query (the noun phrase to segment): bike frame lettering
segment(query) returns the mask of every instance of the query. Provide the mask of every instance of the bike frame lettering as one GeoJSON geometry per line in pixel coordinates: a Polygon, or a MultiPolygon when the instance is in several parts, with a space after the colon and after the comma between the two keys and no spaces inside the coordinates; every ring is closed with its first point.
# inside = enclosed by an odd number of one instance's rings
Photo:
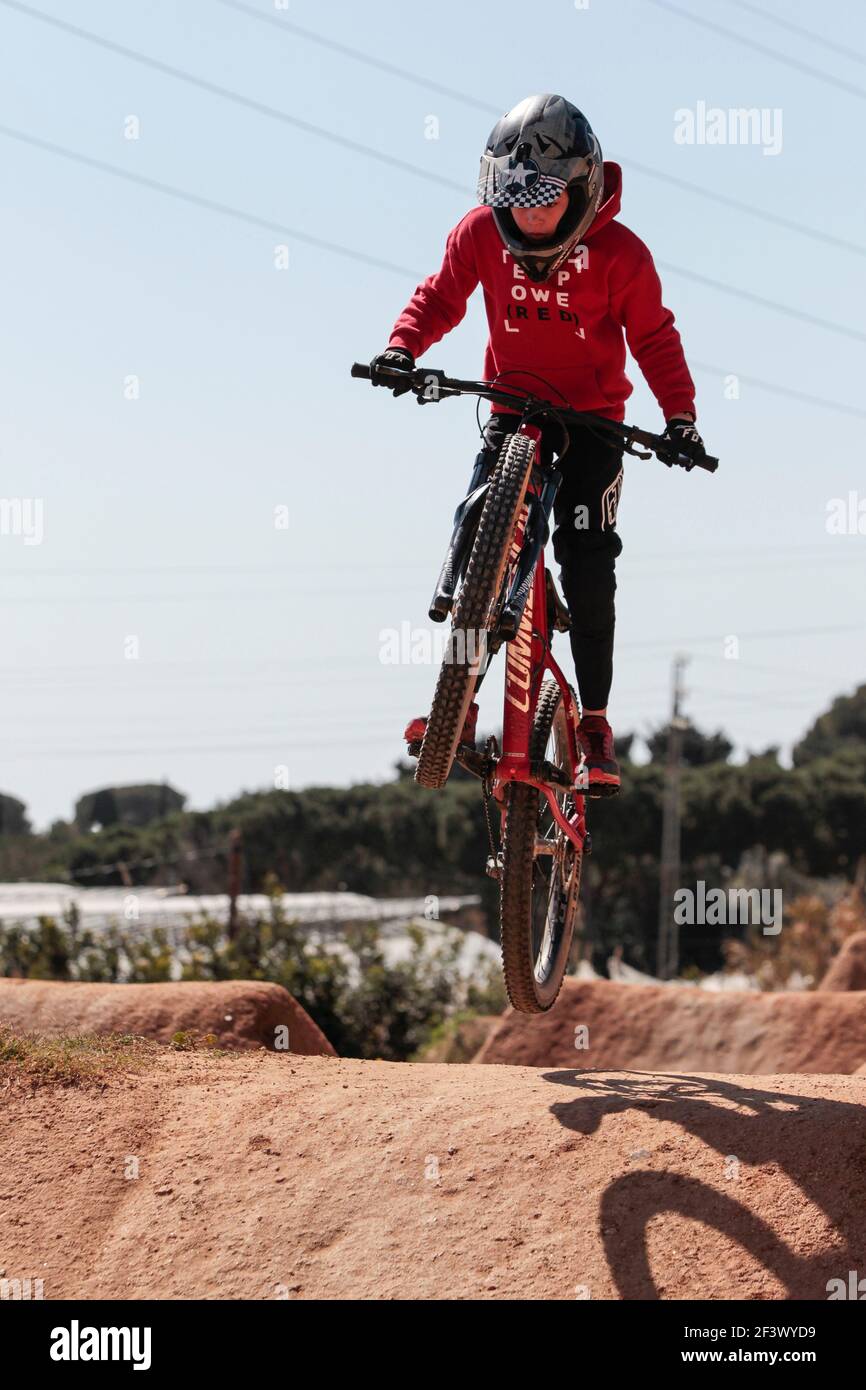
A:
{"type": "MultiPolygon", "coordinates": [[[[581,758],[576,735],[579,713],[567,681],[550,650],[544,558],[543,550],[536,564],[531,588],[516,636],[506,646],[505,696],[503,724],[503,749],[493,781],[492,794],[499,804],[501,815],[505,817],[505,793],[509,782],[516,781],[537,787],[545,795],[556,824],[580,851],[586,838],[585,803],[581,793],[575,793],[575,824],[566,819],[557,800],[556,789],[532,776],[529,753],[530,737],[535,710],[545,671],[550,672],[562,691],[568,731],[569,750],[573,769],[579,767],[581,758]]],[[[513,563],[521,551],[529,506],[525,502],[518,517],[508,563],[513,563]]],[[[537,426],[523,423],[518,432],[532,440],[537,452],[542,434],[537,426]]],[[[538,480],[531,480],[526,495],[540,493],[538,480]]]]}

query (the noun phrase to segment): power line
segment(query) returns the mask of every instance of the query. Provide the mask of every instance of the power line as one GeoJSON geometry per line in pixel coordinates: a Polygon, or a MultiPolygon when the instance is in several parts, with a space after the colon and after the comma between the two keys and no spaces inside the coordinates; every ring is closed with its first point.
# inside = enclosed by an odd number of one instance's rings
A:
{"type": "MultiPolygon", "coordinates": [[[[0,598],[0,607],[18,608],[24,606],[30,607],[97,606],[155,604],[270,602],[285,602],[286,590],[277,587],[263,590],[233,590],[205,592],[178,590],[167,593],[119,594],[115,591],[93,594],[10,595],[0,598]]],[[[731,555],[729,564],[706,565],[696,556],[691,569],[678,554],[669,554],[667,567],[657,568],[652,562],[647,565],[638,557],[626,556],[622,563],[625,570],[635,568],[648,571],[654,578],[690,573],[691,582],[744,571],[777,572],[790,568],[788,558],[758,555],[745,562],[731,555]]],[[[292,586],[291,595],[314,594],[324,597],[345,594],[345,587],[328,588],[317,584],[292,586]]],[[[820,557],[822,565],[862,564],[864,558],[852,550],[847,553],[838,552],[820,557]]],[[[352,593],[359,596],[394,595],[393,582],[372,586],[352,586],[352,593]]],[[[419,594],[430,589],[432,582],[428,579],[410,583],[404,580],[400,587],[401,594],[419,594]]]]}
{"type": "MultiPolygon", "coordinates": [[[[26,670],[7,667],[0,672],[8,694],[31,693],[34,685],[52,692],[60,681],[66,688],[123,688],[130,697],[139,694],[150,701],[156,689],[188,683],[206,683],[208,689],[252,689],[253,693],[269,688],[304,687],[334,689],[336,677],[350,672],[351,685],[380,684],[386,670],[390,672],[397,663],[383,663],[372,659],[329,667],[326,674],[312,680],[309,674],[295,675],[288,679],[273,679],[253,673],[258,662],[223,662],[226,667],[241,666],[250,671],[241,681],[219,682],[207,669],[195,669],[185,673],[175,673],[172,667],[188,663],[154,662],[128,674],[135,679],[109,679],[117,667],[103,665],[84,667],[61,665],[26,670]],[[82,681],[72,678],[82,671],[94,673],[92,678],[82,681]]],[[[801,670],[755,663],[750,660],[703,653],[695,655],[692,660],[724,664],[729,673],[752,672],[792,678],[801,684],[804,678],[801,670]]],[[[814,628],[776,630],[772,633],[741,631],[736,635],[745,641],[769,636],[786,638],[811,634],[814,628]]],[[[832,672],[821,669],[821,677],[812,676],[807,683],[823,685],[828,681],[844,682],[855,679],[850,673],[832,672]]],[[[439,663],[432,661],[399,663],[404,674],[429,672],[439,663]]],[[[681,643],[721,641],[718,633],[711,636],[678,639],[681,643]]],[[[623,639],[617,649],[644,645],[623,639]]],[[[330,709],[317,704],[317,713],[328,713],[330,709]]],[[[286,711],[286,718],[297,717],[291,709],[286,711]]],[[[851,631],[848,626],[831,631],[851,631]]],[[[667,638],[657,645],[666,646],[667,638]]]]}
{"type": "Polygon", "coordinates": [[[866,342],[866,332],[813,315],[807,312],[746,290],[736,288],[699,273],[657,260],[656,265],[666,272],[749,302],[835,333],[860,341],[866,342]]]}
{"type": "MultiPolygon", "coordinates": [[[[66,677],[70,673],[93,673],[100,677],[117,671],[118,665],[136,666],[136,679],[144,673],[178,669],[182,672],[199,673],[207,677],[202,668],[208,665],[215,664],[225,667],[242,669],[247,675],[260,667],[282,667],[287,659],[280,657],[266,658],[241,656],[231,661],[222,654],[206,658],[201,656],[180,660],[150,660],[134,663],[118,660],[110,663],[98,662],[52,665],[41,664],[25,667],[19,665],[0,665],[0,677],[5,680],[17,673],[43,674],[51,680],[55,680],[62,674],[66,677]]],[[[311,670],[338,672],[363,668],[364,662],[356,662],[351,665],[344,661],[313,661],[304,659],[304,668],[307,673],[311,670]]]]}
{"type": "Polygon", "coordinates": [[[401,564],[386,562],[366,562],[355,564],[348,562],[335,562],[325,559],[318,562],[310,561],[262,566],[207,563],[196,565],[106,566],[75,567],[45,566],[38,568],[0,566],[0,571],[6,577],[25,577],[29,580],[41,578],[110,576],[116,578],[147,575],[206,575],[215,573],[234,575],[277,575],[294,572],[307,572],[314,568],[329,571],[348,570],[353,571],[384,570],[390,572],[397,570],[426,570],[430,568],[419,563],[401,564]]]}
{"type": "MultiPolygon", "coordinates": [[[[197,592],[193,590],[146,594],[118,594],[114,591],[101,594],[10,595],[0,599],[0,607],[17,608],[26,606],[47,608],[140,605],[216,604],[286,602],[286,590],[273,588],[264,590],[197,592]]],[[[639,569],[655,578],[689,575],[692,583],[742,572],[783,573],[791,567],[785,559],[757,556],[752,561],[742,562],[732,557],[729,564],[706,565],[696,561],[697,569],[687,567],[676,554],[671,554],[667,568],[633,562],[627,554],[621,563],[623,570],[639,569]]],[[[328,597],[346,594],[345,586],[332,588],[315,584],[307,586],[292,586],[292,596],[313,594],[328,597]]],[[[370,597],[378,595],[394,596],[394,585],[384,582],[375,586],[352,586],[352,595],[370,597]]],[[[822,565],[863,564],[863,557],[851,551],[847,554],[837,553],[821,559],[822,565]]],[[[413,583],[403,582],[399,588],[402,595],[427,593],[432,581],[420,580],[413,583]]],[[[424,623],[419,630],[428,631],[424,623]]],[[[429,631],[437,631],[431,624],[429,631]]]]}
{"type": "Polygon", "coordinates": [[[732,701],[745,702],[751,704],[765,704],[769,702],[774,706],[794,709],[807,706],[814,707],[815,701],[811,696],[799,699],[776,694],[767,690],[753,692],[725,691],[706,687],[696,686],[689,684],[688,689],[689,694],[696,694],[711,697],[711,701],[726,703],[732,701]]]}
{"type": "MultiPolygon", "coordinates": [[[[766,548],[755,554],[755,547],[728,550],[709,548],[703,552],[676,551],[645,553],[627,551],[623,564],[631,568],[647,569],[654,574],[680,574],[697,566],[702,576],[713,577],[743,570],[765,570],[789,566],[792,560],[802,557],[825,565],[861,563],[863,558],[853,546],[846,548],[817,543],[813,546],[766,548]],[[716,557],[714,564],[705,563],[710,556],[716,557]]],[[[48,606],[65,603],[119,603],[237,600],[286,597],[283,589],[268,588],[263,590],[198,591],[194,589],[125,595],[113,589],[104,593],[73,595],[11,595],[0,599],[0,605],[16,606],[23,605],[48,606]]],[[[57,568],[47,572],[0,569],[3,578],[56,579],[67,577],[86,577],[86,572],[57,568]]],[[[293,567],[310,572],[330,573],[331,569],[362,572],[393,568],[385,565],[332,566],[324,564],[293,567]]],[[[155,567],[149,570],[102,570],[97,572],[121,580],[130,575],[145,574],[158,578],[171,572],[155,567]]],[[[293,586],[291,592],[331,594],[344,592],[344,588],[326,589],[317,583],[309,587],[293,586]]],[[[352,589],[354,593],[369,595],[394,592],[393,584],[384,584],[352,589]]],[[[401,592],[417,592],[426,581],[402,582],[401,592]]],[[[429,576],[430,565],[403,567],[429,576]]],[[[276,568],[269,572],[279,579],[283,570],[276,568]]],[[[250,574],[266,573],[251,568],[250,574]]],[[[213,572],[221,572],[217,565],[213,572]]],[[[247,572],[238,568],[238,574],[247,572]]]]}
{"type": "MultiPolygon", "coordinates": [[[[41,578],[109,576],[115,578],[185,574],[274,575],[315,570],[332,571],[407,570],[428,572],[429,566],[421,563],[363,562],[337,562],[326,558],[318,561],[312,558],[303,562],[258,566],[206,562],[198,564],[162,564],[143,566],[83,566],[0,567],[3,577],[25,577],[29,580],[41,578]]],[[[816,558],[829,559],[832,544],[829,538],[781,546],[761,546],[761,558],[811,556],[823,551],[816,558]]],[[[704,562],[707,556],[720,556],[734,560],[739,556],[753,554],[756,547],[752,544],[734,547],[728,545],[676,551],[683,561],[704,562]]],[[[631,561],[670,560],[672,551],[668,550],[629,552],[631,561]]],[[[197,659],[174,664],[199,664],[197,659]]]]}
{"type": "MultiPolygon", "coordinates": [[[[732,559],[731,565],[699,566],[691,570],[680,564],[674,563],[665,568],[634,566],[628,563],[626,551],[619,563],[623,573],[631,572],[636,568],[641,575],[657,579],[672,577],[682,578],[688,574],[689,583],[695,585],[706,580],[714,580],[721,576],[736,578],[742,573],[760,573],[787,576],[792,568],[789,562],[780,559],[763,561],[759,556],[754,561],[742,562],[732,559]]],[[[845,555],[839,554],[828,559],[824,557],[821,562],[823,569],[830,565],[863,564],[863,556],[852,551],[845,555]]],[[[676,560],[675,554],[669,558],[676,560]]]]}
{"type": "MultiPolygon", "coordinates": [[[[786,556],[802,556],[809,557],[814,551],[826,551],[835,540],[825,535],[825,539],[780,546],[761,546],[761,557],[769,555],[786,556]]],[[[677,551],[683,558],[700,561],[708,555],[727,556],[749,555],[755,552],[755,543],[735,547],[727,545],[677,551]]],[[[665,550],[636,552],[635,559],[670,559],[671,552],[669,548],[665,550]]]]}
{"type": "MultiPolygon", "coordinates": [[[[281,739],[287,731],[297,732],[299,727],[313,724],[320,728],[325,722],[329,730],[358,728],[359,714],[349,719],[337,719],[326,711],[310,710],[301,714],[293,710],[284,711],[278,723],[262,724],[245,723],[245,732],[256,737],[281,739]]],[[[203,726],[201,718],[195,719],[195,712],[191,710],[186,714],[166,715],[159,719],[135,717],[136,729],[158,736],[168,732],[178,736],[186,735],[188,722],[195,720],[194,734],[205,734],[210,738],[227,738],[237,733],[237,727],[203,726]]],[[[97,724],[101,734],[118,730],[128,732],[130,718],[101,716],[97,712],[87,718],[66,710],[62,722],[50,730],[71,738],[75,732],[97,724]]],[[[391,731],[396,739],[408,721],[405,695],[399,708],[388,712],[377,698],[371,711],[363,716],[365,730],[370,732],[391,731]]],[[[46,734],[46,720],[36,717],[15,717],[15,730],[41,730],[38,747],[46,734]]],[[[25,751],[28,745],[22,743],[20,747],[25,751]]]]}
{"type": "Polygon", "coordinates": [[[251,18],[316,43],[323,47],[355,60],[360,57],[370,66],[394,76],[422,85],[439,94],[464,103],[486,113],[503,114],[499,108],[428,78],[413,75],[396,65],[373,55],[361,54],[349,46],[306,29],[288,20],[265,14],[235,0],[217,0],[227,7],[238,11],[251,18]]]}
{"type": "Polygon", "coordinates": [[[0,0],[1,5],[43,22],[72,36],[210,94],[232,102],[249,110],[335,144],[344,149],[354,151],[410,174],[416,175],[465,194],[467,188],[460,183],[294,116],[289,113],[149,56],[56,17],[44,13],[16,0],[0,0]]]}
{"type": "MultiPolygon", "coordinates": [[[[802,668],[793,668],[773,666],[769,666],[739,659],[727,659],[723,656],[718,656],[714,658],[704,655],[698,655],[694,659],[698,661],[714,660],[723,662],[727,665],[763,674],[767,674],[793,678],[798,684],[803,682],[803,673],[802,668]]],[[[829,680],[834,682],[845,681],[849,677],[827,672],[822,669],[821,678],[811,677],[809,684],[817,683],[824,684],[829,680]]]]}
{"type": "Polygon", "coordinates": [[[384,733],[380,735],[340,741],[329,738],[292,743],[275,740],[264,742],[206,745],[164,745],[159,747],[91,748],[70,748],[67,744],[54,748],[41,747],[35,750],[11,749],[2,753],[3,761],[43,758],[123,757],[155,758],[167,755],[189,755],[260,751],[280,755],[289,752],[302,752],[312,748],[328,747],[335,752],[347,751],[362,745],[384,746],[397,743],[395,733],[384,733]]]}
{"type": "MultiPolygon", "coordinates": [[[[748,632],[742,631],[736,634],[739,640],[775,640],[801,636],[830,636],[838,634],[864,631],[865,623],[789,629],[768,629],[748,632]]],[[[653,639],[618,643],[618,649],[658,648],[685,647],[691,645],[704,645],[708,643],[718,643],[721,639],[720,631],[708,636],[689,636],[676,638],[671,636],[661,640],[653,639]]]]}
{"type": "MultiPolygon", "coordinates": [[[[0,135],[109,175],[212,212],[229,217],[254,227],[294,238],[319,250],[323,250],[417,281],[423,277],[423,273],[309,235],[270,219],[266,219],[216,201],[129,171],[4,125],[0,125],[0,135]]],[[[866,418],[866,411],[829,399],[810,396],[752,377],[739,377],[758,388],[800,399],[808,399],[811,404],[837,412],[866,418]]],[[[695,363],[695,369],[710,373],[716,378],[730,375],[727,368],[695,363]]]]}
{"type": "Polygon", "coordinates": [[[656,6],[681,17],[763,55],[775,61],[862,99],[866,99],[866,89],[843,80],[792,57],[781,53],[772,47],[738,33],[681,7],[668,0],[650,0],[656,6]]]}
{"type": "Polygon", "coordinates": [[[830,233],[809,227],[794,220],[755,206],[725,194],[707,189],[675,175],[657,170],[631,159],[619,158],[622,166],[656,180],[666,182],[693,195],[700,196],[737,211],[781,227],[786,230],[824,244],[838,248],[862,257],[866,257],[866,247],[830,233]]]}
{"type": "MultiPolygon", "coordinates": [[[[230,603],[254,600],[258,602],[275,601],[285,602],[288,597],[304,594],[317,594],[324,597],[347,593],[345,587],[327,588],[316,584],[307,586],[293,585],[290,591],[273,588],[262,590],[197,592],[191,590],[168,593],[118,595],[114,593],[98,595],[29,595],[0,598],[0,607],[36,606],[47,607],[70,605],[79,606],[193,603],[197,602],[216,603],[230,603]]],[[[394,594],[394,583],[373,587],[352,587],[352,595],[394,594]]],[[[420,581],[415,584],[401,584],[401,593],[428,591],[433,583],[420,581]]]]}
{"type": "MultiPolygon", "coordinates": [[[[199,89],[336,145],[421,178],[465,193],[464,185],[348,138],[190,73],[30,7],[19,0],[0,0],[0,4],[46,23],[77,38],[199,89]]],[[[866,332],[817,316],[767,297],[758,295],[681,267],[658,261],[657,265],[666,272],[821,328],[866,343],[866,332]]]]}
{"type": "Polygon", "coordinates": [[[319,249],[417,280],[419,273],[405,267],[332,243],[290,227],[283,223],[261,217],[219,202],[126,170],[13,128],[0,124],[0,135],[137,185],[142,186],[206,210],[224,215],[254,227],[290,237],[319,249]]]}
{"type": "Polygon", "coordinates": [[[844,45],[833,42],[825,36],[772,13],[746,0],[729,0],[729,3],[736,5],[740,8],[757,15],[767,21],[778,25],[807,39],[812,43],[822,46],[853,61],[866,65],[866,56],[844,45]]]}
{"type": "MultiPolygon", "coordinates": [[[[335,52],[354,61],[386,72],[390,75],[450,98],[470,107],[498,117],[503,114],[500,107],[439,83],[348,45],[336,41],[284,19],[258,12],[240,0],[216,0],[221,4],[248,17],[335,52]]],[[[866,247],[834,236],[823,231],[786,218],[681,178],[630,159],[620,158],[622,166],[736,210],[796,232],[806,237],[839,247],[861,256],[866,256],[866,247]]]]}
{"type": "MultiPolygon", "coordinates": [[[[830,403],[824,398],[776,383],[770,383],[760,378],[739,372],[733,373],[695,359],[690,359],[690,368],[717,377],[729,377],[733,375],[740,382],[779,396],[827,409],[830,403]]],[[[866,418],[866,410],[846,403],[836,402],[832,407],[841,413],[860,418],[866,418]]]]}

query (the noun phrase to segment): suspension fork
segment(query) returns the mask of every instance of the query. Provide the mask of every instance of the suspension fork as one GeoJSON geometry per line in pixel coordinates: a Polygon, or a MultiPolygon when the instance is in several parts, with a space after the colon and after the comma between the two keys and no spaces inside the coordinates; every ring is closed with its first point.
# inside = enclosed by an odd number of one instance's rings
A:
{"type": "Polygon", "coordinates": [[[428,611],[431,620],[438,622],[444,621],[452,608],[455,590],[470,550],[489,485],[487,461],[482,451],[476,460],[466,496],[455,511],[452,535],[428,611]]]}

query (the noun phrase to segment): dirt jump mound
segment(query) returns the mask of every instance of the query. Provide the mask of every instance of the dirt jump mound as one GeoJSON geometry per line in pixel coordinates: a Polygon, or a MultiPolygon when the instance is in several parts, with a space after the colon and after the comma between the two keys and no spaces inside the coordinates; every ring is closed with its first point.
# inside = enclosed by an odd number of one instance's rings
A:
{"type": "Polygon", "coordinates": [[[536,1017],[508,1011],[473,1060],[478,1063],[617,1069],[708,1071],[716,1073],[854,1073],[866,1059],[866,993],[806,993],[714,992],[691,987],[626,985],[605,981],[566,981],[560,999],[549,1013],[536,1017]]]}
{"type": "Polygon", "coordinates": [[[5,1083],[0,1165],[3,1175],[3,1273],[8,1280],[39,1273],[46,1299],[562,1299],[827,1299],[829,1282],[866,1268],[866,1194],[863,1145],[866,1081],[850,1076],[756,1078],[370,1062],[249,1052],[223,1055],[165,1051],[142,1069],[85,1087],[5,1083]]]}
{"type": "Polygon", "coordinates": [[[306,1055],[334,1055],[334,1049],[307,1013],[282,986],[264,982],[181,982],[145,984],[107,984],[1,980],[0,985],[0,1023],[17,1033],[38,1034],[48,1037],[77,1034],[133,1034],[168,1043],[178,1032],[215,1035],[219,1046],[234,1049],[266,1048],[306,1055]]]}
{"type": "Polygon", "coordinates": [[[866,932],[858,932],[847,939],[832,962],[826,974],[818,987],[819,991],[866,991],[866,932]]]}

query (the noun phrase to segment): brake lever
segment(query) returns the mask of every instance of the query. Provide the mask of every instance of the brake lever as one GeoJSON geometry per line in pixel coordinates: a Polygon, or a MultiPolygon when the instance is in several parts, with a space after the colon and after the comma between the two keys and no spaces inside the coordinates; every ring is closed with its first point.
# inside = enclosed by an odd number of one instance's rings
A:
{"type": "Polygon", "coordinates": [[[646,460],[650,459],[652,456],[652,452],[646,452],[635,447],[633,441],[629,441],[624,447],[624,452],[626,452],[633,456],[646,460]]]}

